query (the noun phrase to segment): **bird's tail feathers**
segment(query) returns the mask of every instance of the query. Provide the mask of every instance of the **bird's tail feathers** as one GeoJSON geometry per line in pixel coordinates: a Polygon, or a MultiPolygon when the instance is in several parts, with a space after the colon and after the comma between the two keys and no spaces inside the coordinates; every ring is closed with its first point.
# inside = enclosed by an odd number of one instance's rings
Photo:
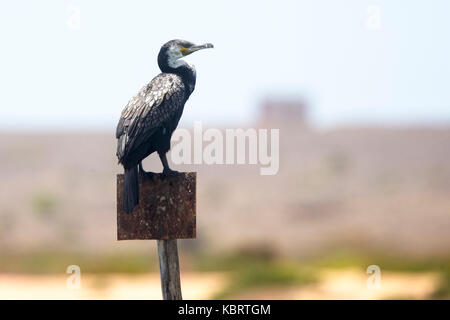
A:
{"type": "Polygon", "coordinates": [[[125,174],[123,192],[123,210],[127,213],[131,213],[135,207],[139,202],[139,193],[138,172],[138,168],[139,167],[135,166],[130,168],[125,168],[125,174]]]}

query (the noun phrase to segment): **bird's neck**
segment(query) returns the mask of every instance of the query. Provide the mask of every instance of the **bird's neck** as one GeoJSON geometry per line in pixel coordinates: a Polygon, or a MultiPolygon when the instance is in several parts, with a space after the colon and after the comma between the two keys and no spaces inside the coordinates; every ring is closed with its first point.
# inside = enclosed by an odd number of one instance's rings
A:
{"type": "Polygon", "coordinates": [[[160,64],[160,68],[162,72],[168,73],[172,73],[176,74],[180,76],[187,90],[186,99],[188,98],[193,91],[195,87],[196,79],[196,71],[193,65],[188,64],[186,61],[179,59],[174,63],[170,64],[168,63],[160,64]]]}

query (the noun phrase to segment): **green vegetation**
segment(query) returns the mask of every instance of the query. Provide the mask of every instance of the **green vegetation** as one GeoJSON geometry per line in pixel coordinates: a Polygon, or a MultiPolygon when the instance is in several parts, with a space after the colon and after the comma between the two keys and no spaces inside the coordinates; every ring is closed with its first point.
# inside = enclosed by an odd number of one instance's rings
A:
{"type": "Polygon", "coordinates": [[[158,270],[157,262],[157,258],[152,259],[147,255],[135,253],[115,254],[84,254],[73,252],[41,252],[36,252],[1,254],[0,258],[0,273],[22,273],[39,274],[64,273],[69,265],[78,265],[83,273],[127,273],[131,274],[152,272],[158,270]]]}
{"type": "MultiPolygon", "coordinates": [[[[422,259],[392,256],[362,251],[333,251],[316,258],[302,259],[283,258],[275,255],[272,251],[266,248],[260,249],[253,248],[224,255],[186,255],[181,257],[182,270],[186,271],[207,272],[205,271],[222,272],[228,274],[229,284],[212,298],[219,299],[224,299],[236,296],[248,290],[259,288],[277,288],[303,285],[313,283],[319,279],[319,272],[324,269],[336,269],[357,268],[364,272],[369,265],[379,265],[382,271],[411,272],[437,272],[443,277],[439,287],[430,298],[441,299],[448,299],[450,295],[450,258],[434,258],[422,259]]],[[[72,264],[80,266],[82,272],[96,274],[120,273],[135,274],[153,272],[158,272],[158,261],[157,256],[150,257],[147,252],[122,252],[114,254],[104,254],[51,251],[37,251],[18,253],[0,253],[0,273],[65,273],[67,267],[72,264]]],[[[97,285],[101,288],[108,286],[101,280],[97,285]]]]}
{"type": "Polygon", "coordinates": [[[39,218],[44,219],[48,219],[54,216],[56,212],[57,201],[56,196],[48,192],[39,192],[33,196],[31,200],[31,204],[33,211],[39,218]]]}
{"type": "Polygon", "coordinates": [[[443,279],[441,283],[439,288],[435,291],[431,298],[436,299],[450,299],[450,273],[446,273],[443,277],[443,279]]]}
{"type": "Polygon", "coordinates": [[[296,262],[286,260],[286,262],[274,256],[270,251],[262,249],[243,251],[226,256],[212,257],[196,257],[196,262],[195,269],[202,271],[222,271],[230,273],[230,281],[224,290],[212,298],[217,299],[224,299],[249,289],[261,287],[267,287],[274,286],[278,287],[312,283],[316,280],[316,277],[310,269],[303,266],[296,262]]]}
{"type": "Polygon", "coordinates": [[[438,272],[442,277],[442,283],[431,298],[440,299],[450,298],[450,257],[438,257],[425,259],[390,255],[364,250],[334,250],[315,258],[298,260],[277,258],[267,250],[253,251],[240,252],[223,257],[197,257],[195,269],[203,271],[225,271],[230,273],[231,277],[230,284],[213,298],[220,299],[227,298],[249,289],[257,287],[275,287],[308,284],[317,280],[319,271],[325,269],[340,269],[353,268],[360,269],[364,272],[369,265],[379,265],[382,271],[409,272],[413,273],[428,272],[438,272]]]}
{"type": "Polygon", "coordinates": [[[450,256],[443,257],[441,256],[429,258],[416,258],[401,256],[388,255],[379,253],[354,251],[340,251],[325,256],[310,262],[310,266],[317,268],[366,268],[370,265],[378,265],[382,271],[411,272],[409,273],[432,272],[436,272],[440,274],[442,278],[439,288],[436,291],[430,298],[437,299],[450,299],[450,256]]]}
{"type": "Polygon", "coordinates": [[[231,277],[230,282],[226,288],[213,297],[215,299],[224,299],[249,289],[261,287],[268,287],[273,286],[277,287],[299,285],[311,283],[317,279],[311,271],[304,268],[300,265],[286,262],[282,263],[278,262],[265,262],[261,261],[245,268],[237,268],[231,271],[231,277]]]}
{"type": "Polygon", "coordinates": [[[344,251],[342,250],[322,256],[321,258],[311,259],[309,263],[312,267],[321,268],[332,268],[336,269],[343,268],[365,268],[370,265],[378,265],[383,270],[407,272],[421,272],[434,271],[447,274],[448,272],[450,275],[450,257],[418,258],[402,256],[388,255],[376,252],[351,250],[352,251],[344,251]]]}

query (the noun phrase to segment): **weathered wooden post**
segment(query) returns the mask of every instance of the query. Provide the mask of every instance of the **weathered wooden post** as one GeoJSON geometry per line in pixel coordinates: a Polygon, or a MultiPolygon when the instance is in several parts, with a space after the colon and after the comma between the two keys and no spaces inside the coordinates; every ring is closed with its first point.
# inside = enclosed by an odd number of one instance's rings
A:
{"type": "Polygon", "coordinates": [[[157,240],[158,248],[158,252],[160,268],[161,284],[163,299],[166,300],[181,300],[182,298],[180,279],[179,261],[178,256],[177,244],[177,240],[157,240]]]}
{"type": "Polygon", "coordinates": [[[179,263],[177,245],[177,239],[187,239],[196,237],[196,172],[178,173],[169,175],[155,174],[152,178],[143,175],[139,175],[139,204],[130,215],[122,211],[122,191],[124,178],[122,174],[117,175],[117,222],[118,240],[139,240],[152,239],[157,240],[161,280],[162,295],[164,300],[182,300],[179,263]]]}

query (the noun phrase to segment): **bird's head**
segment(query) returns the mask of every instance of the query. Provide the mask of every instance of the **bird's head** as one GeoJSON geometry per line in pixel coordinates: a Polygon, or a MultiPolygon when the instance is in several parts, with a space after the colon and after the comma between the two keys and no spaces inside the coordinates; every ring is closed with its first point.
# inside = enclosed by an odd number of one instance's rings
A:
{"type": "Polygon", "coordinates": [[[201,44],[203,45],[197,45],[191,42],[183,40],[171,40],[163,45],[160,50],[158,57],[158,63],[160,68],[164,73],[167,66],[173,69],[175,69],[184,64],[180,59],[192,53],[200,50],[214,47],[211,43],[201,44]]]}

